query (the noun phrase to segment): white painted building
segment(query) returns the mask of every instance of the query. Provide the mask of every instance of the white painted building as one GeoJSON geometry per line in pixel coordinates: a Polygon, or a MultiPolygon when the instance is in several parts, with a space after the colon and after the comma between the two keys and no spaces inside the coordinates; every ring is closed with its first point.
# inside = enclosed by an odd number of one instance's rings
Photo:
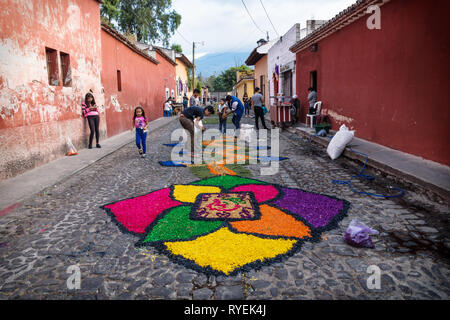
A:
{"type": "Polygon", "coordinates": [[[307,28],[300,29],[300,23],[297,23],[292,27],[282,36],[278,40],[268,51],[268,81],[270,104],[274,104],[274,97],[280,94],[285,97],[292,97],[296,92],[296,54],[293,53],[288,49],[300,40],[324,24],[327,20],[307,20],[307,28]]]}

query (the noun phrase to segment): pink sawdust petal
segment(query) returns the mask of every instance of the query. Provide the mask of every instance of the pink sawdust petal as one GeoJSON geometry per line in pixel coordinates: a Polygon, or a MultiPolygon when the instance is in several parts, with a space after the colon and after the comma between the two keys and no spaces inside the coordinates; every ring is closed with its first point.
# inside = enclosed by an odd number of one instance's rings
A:
{"type": "Polygon", "coordinates": [[[278,190],[274,187],[270,185],[266,185],[248,184],[249,185],[244,185],[236,187],[230,190],[230,192],[242,192],[249,191],[254,193],[256,201],[259,203],[273,199],[278,195],[278,190]]]}
{"type": "Polygon", "coordinates": [[[166,188],[148,194],[143,196],[138,197],[121,201],[105,206],[105,208],[110,210],[120,224],[129,231],[140,234],[145,233],[145,229],[155,220],[155,218],[165,210],[183,204],[180,202],[172,200],[169,196],[170,192],[170,188],[166,188]]]}

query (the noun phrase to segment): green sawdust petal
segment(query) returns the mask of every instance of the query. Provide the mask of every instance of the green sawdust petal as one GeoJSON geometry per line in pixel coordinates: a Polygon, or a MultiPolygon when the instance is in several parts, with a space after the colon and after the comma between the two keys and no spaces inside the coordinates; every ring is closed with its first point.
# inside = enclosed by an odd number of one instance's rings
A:
{"type": "Polygon", "coordinates": [[[185,240],[198,236],[207,234],[221,227],[223,223],[222,221],[201,221],[191,220],[189,217],[191,209],[191,206],[180,206],[172,209],[160,219],[156,223],[146,237],[142,243],[146,243],[162,241],[185,240]]]}
{"type": "Polygon", "coordinates": [[[222,187],[226,189],[229,189],[239,185],[254,184],[269,184],[265,182],[252,179],[240,177],[239,176],[223,175],[225,176],[218,176],[211,178],[191,183],[191,184],[196,185],[217,186],[222,187]]]}
{"type": "MultiPolygon", "coordinates": [[[[214,177],[218,176],[212,173],[211,173],[206,164],[205,166],[192,167],[190,167],[190,171],[196,176],[201,179],[214,177]]],[[[235,172],[238,176],[251,178],[253,176],[252,175],[251,171],[242,165],[234,164],[226,164],[225,167],[235,172]]]]}

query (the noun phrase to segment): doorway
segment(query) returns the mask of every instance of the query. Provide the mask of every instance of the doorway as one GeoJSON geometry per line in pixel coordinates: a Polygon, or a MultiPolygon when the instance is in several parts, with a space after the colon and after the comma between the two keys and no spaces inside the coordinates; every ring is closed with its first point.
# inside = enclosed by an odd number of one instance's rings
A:
{"type": "Polygon", "coordinates": [[[318,92],[317,91],[317,71],[311,71],[310,74],[310,87],[314,89],[314,91],[318,92]]]}
{"type": "Polygon", "coordinates": [[[283,73],[283,95],[286,97],[291,97],[292,95],[292,71],[290,70],[283,73]]]}

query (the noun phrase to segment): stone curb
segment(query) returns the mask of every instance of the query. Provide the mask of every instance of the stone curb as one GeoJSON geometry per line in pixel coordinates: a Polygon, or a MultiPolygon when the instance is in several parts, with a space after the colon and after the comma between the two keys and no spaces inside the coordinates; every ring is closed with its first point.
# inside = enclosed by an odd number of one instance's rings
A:
{"type": "MultiPolygon", "coordinates": [[[[428,190],[429,190],[448,201],[450,201],[450,191],[445,189],[405,172],[390,166],[384,163],[374,160],[369,157],[366,166],[380,171],[386,174],[405,180],[410,183],[416,184],[428,190]]],[[[298,135],[308,139],[311,138],[311,142],[312,141],[326,148],[328,147],[329,139],[322,137],[312,135],[302,130],[292,128],[288,128],[287,131],[298,135]]],[[[366,158],[363,156],[350,151],[350,147],[346,147],[342,155],[349,159],[356,160],[364,164],[366,158]]],[[[335,132],[330,131],[330,134],[334,134],[335,132]]]]}
{"type": "MultiPolygon", "coordinates": [[[[44,184],[36,191],[31,192],[21,197],[16,199],[0,208],[0,217],[6,215],[11,211],[20,207],[23,202],[33,196],[41,192],[46,189],[54,186],[62,181],[66,180],[90,167],[92,165],[121,149],[127,145],[133,142],[134,138],[130,138],[123,142],[118,143],[117,146],[113,147],[113,150],[109,151],[103,155],[87,163],[82,165],[73,171],[69,173],[63,174],[48,184],[44,184]]],[[[162,118],[150,122],[151,130],[157,130],[162,128],[170,124],[174,121],[180,117],[174,117],[169,121],[157,121],[162,118]],[[152,125],[152,122],[157,122],[152,125]]],[[[112,138],[117,136],[113,136],[112,138]]]]}

